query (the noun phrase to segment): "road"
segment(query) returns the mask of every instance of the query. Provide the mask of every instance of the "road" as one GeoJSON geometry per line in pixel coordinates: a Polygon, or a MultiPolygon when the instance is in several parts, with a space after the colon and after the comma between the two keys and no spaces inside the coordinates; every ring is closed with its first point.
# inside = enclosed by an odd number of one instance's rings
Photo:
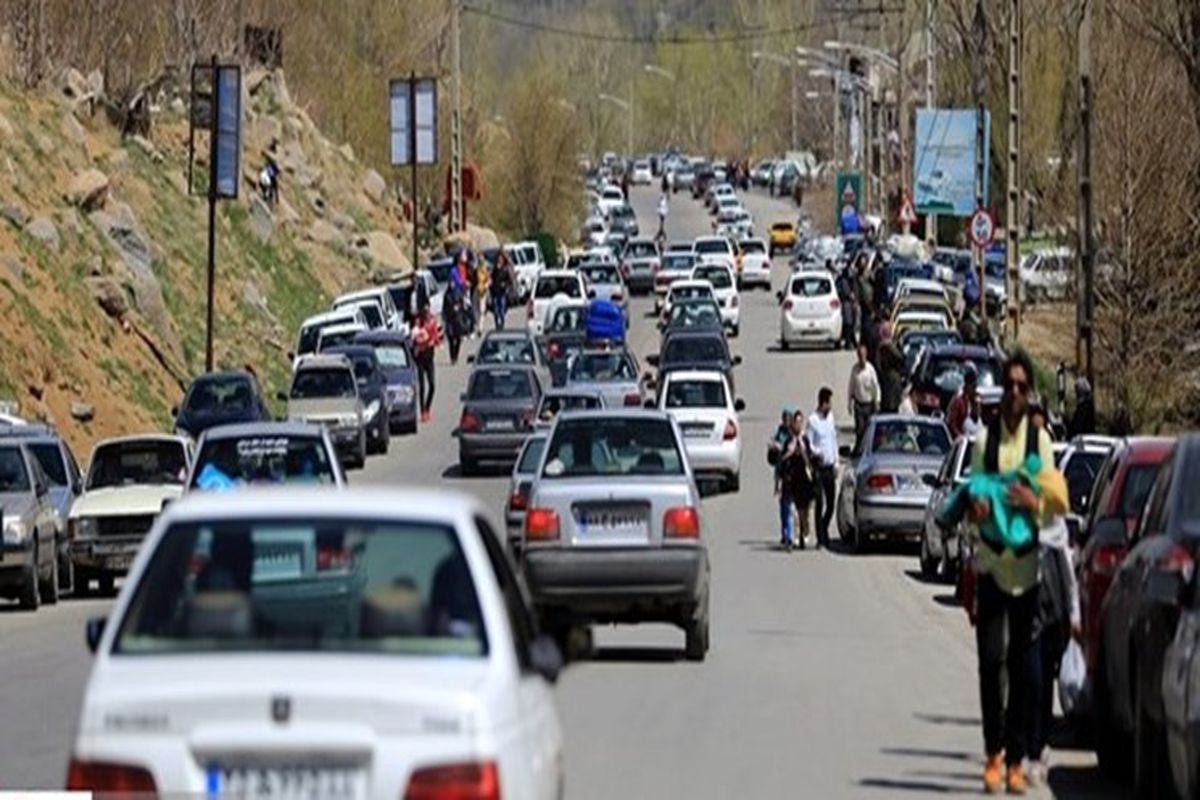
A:
{"type": "MultiPolygon", "coordinates": [[[[977,793],[982,748],[972,632],[948,585],[924,583],[911,548],[887,548],[856,557],[834,550],[785,553],[776,548],[778,520],[764,448],[783,406],[814,407],[818,387],[828,384],[835,390],[835,410],[845,421],[844,394],[851,359],[846,352],[782,353],[776,347],[778,311],[772,294],[760,291],[743,295],[741,336],[730,345],[745,358],[737,379],[748,408],[742,416],[745,455],[741,493],[705,499],[704,523],[712,564],[712,650],[700,665],[682,660],[682,633],[664,625],[596,629],[594,657],[568,667],[556,690],[566,741],[569,798],[768,798],[797,796],[819,798],[922,797],[977,793]]],[[[106,601],[68,601],[31,615],[0,607],[0,787],[60,787],[88,666],[82,626],[88,616],[104,613],[106,601]]],[[[392,452],[351,477],[352,482],[456,487],[478,495],[500,516],[507,488],[507,473],[462,480],[451,436],[468,367],[450,365],[441,354],[434,420],[415,438],[393,441],[392,452]]],[[[1091,754],[1069,748],[1052,752],[1051,795],[1059,797],[1103,796],[1091,754]]],[[[688,239],[708,231],[709,217],[690,197],[675,195],[668,219],[668,239],[688,239]]],[[[753,193],[745,201],[760,228],[796,213],[790,204],[753,193]]],[[[646,318],[651,302],[639,298],[630,339],[642,357],[656,349],[657,333],[646,318]]],[[[633,201],[644,231],[654,232],[657,190],[635,189],[633,201]]],[[[781,257],[774,266],[774,288],[782,287],[788,267],[781,257]]]]}

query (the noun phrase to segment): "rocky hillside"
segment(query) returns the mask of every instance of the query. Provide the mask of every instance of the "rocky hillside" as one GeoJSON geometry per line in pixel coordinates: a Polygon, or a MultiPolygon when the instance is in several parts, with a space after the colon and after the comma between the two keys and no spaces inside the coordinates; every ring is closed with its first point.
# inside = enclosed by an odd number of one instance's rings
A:
{"type": "MultiPolygon", "coordinates": [[[[18,402],[22,416],[55,422],[81,454],[98,438],[133,431],[170,428],[170,410],[191,377],[203,369],[207,201],[187,193],[187,120],[183,101],[167,92],[155,105],[151,136],[122,138],[95,105],[104,90],[98,73],[86,78],[70,70],[52,91],[25,94],[0,81],[0,399],[18,402]]],[[[221,202],[218,213],[215,357],[221,367],[253,367],[270,394],[286,384],[290,364],[287,358],[300,320],[325,308],[336,293],[366,284],[374,277],[410,270],[411,230],[383,176],[359,163],[350,147],[330,142],[289,94],[282,74],[250,70],[244,82],[243,186],[240,200],[221,202]],[[254,181],[270,146],[282,171],[280,204],[271,209],[256,196],[254,181]]],[[[207,147],[200,147],[197,188],[204,185],[207,147]]]]}

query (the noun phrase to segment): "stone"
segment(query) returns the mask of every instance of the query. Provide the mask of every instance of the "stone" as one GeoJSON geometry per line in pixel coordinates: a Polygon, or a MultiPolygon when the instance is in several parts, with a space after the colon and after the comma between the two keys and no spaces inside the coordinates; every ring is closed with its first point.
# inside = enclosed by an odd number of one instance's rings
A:
{"type": "Polygon", "coordinates": [[[407,256],[403,253],[398,239],[391,234],[385,231],[376,230],[366,234],[357,241],[366,243],[362,250],[365,256],[374,266],[391,274],[406,274],[412,272],[412,266],[407,256]]]}
{"type": "Polygon", "coordinates": [[[259,311],[264,314],[268,314],[269,310],[267,302],[260,289],[253,283],[248,281],[243,284],[242,300],[248,306],[259,311]]]}
{"type": "Polygon", "coordinates": [[[301,221],[300,215],[285,197],[281,196],[277,204],[275,211],[276,218],[284,225],[292,225],[301,221]]]}
{"type": "Polygon", "coordinates": [[[105,86],[103,73],[97,69],[92,71],[87,75],[86,82],[87,91],[95,96],[101,96],[104,92],[105,86]]]}
{"type": "Polygon", "coordinates": [[[109,178],[102,172],[94,167],[76,173],[72,178],[69,184],[66,197],[72,204],[80,207],[89,212],[97,210],[103,207],[105,203],[109,186],[109,178]]]}
{"type": "Polygon", "coordinates": [[[327,205],[322,195],[316,191],[311,191],[306,194],[310,205],[315,214],[320,217],[325,215],[327,210],[327,205]]]}
{"type": "Polygon", "coordinates": [[[26,234],[42,243],[57,253],[61,246],[61,240],[57,229],[53,222],[47,217],[36,217],[27,224],[24,229],[26,234]]]}
{"type": "Polygon", "coordinates": [[[105,274],[105,266],[104,259],[99,254],[93,254],[88,260],[88,272],[90,277],[98,277],[105,274]]]}
{"type": "Polygon", "coordinates": [[[89,219],[116,250],[120,257],[119,265],[127,279],[126,283],[132,288],[134,301],[137,309],[153,327],[159,338],[160,344],[174,355],[180,356],[182,351],[178,338],[171,327],[160,282],[152,267],[158,250],[142,228],[129,206],[124,203],[110,203],[108,208],[91,213],[89,219]]]}
{"type": "Polygon", "coordinates": [[[92,405],[84,402],[73,401],[70,406],[70,411],[72,418],[81,423],[87,423],[93,421],[95,414],[95,410],[92,405]]]}
{"type": "Polygon", "coordinates": [[[319,186],[322,180],[322,173],[320,169],[305,163],[299,166],[295,171],[294,179],[299,186],[306,189],[319,186]]]}
{"type": "Polygon", "coordinates": [[[0,257],[0,276],[6,275],[10,277],[13,283],[23,283],[25,275],[25,268],[23,263],[17,256],[11,255],[0,257]]]}
{"type": "Polygon", "coordinates": [[[42,400],[45,393],[45,383],[35,379],[31,379],[28,383],[27,388],[30,395],[36,400],[42,400]]]}
{"type": "Polygon", "coordinates": [[[68,141],[78,145],[86,145],[87,141],[87,134],[82,125],[73,113],[64,113],[60,125],[60,130],[64,137],[68,141]]]}
{"type": "Polygon", "coordinates": [[[15,133],[13,126],[7,117],[0,113],[0,134],[6,139],[13,137],[15,133]]]}
{"type": "Polygon", "coordinates": [[[270,74],[266,69],[260,68],[252,68],[247,73],[245,79],[245,86],[250,95],[257,95],[261,89],[268,80],[270,74]]]}
{"type": "Polygon", "coordinates": [[[330,214],[330,219],[336,227],[347,233],[355,231],[357,225],[353,217],[346,213],[334,210],[330,214]]]}
{"type": "Polygon", "coordinates": [[[83,75],[76,68],[70,68],[65,71],[62,78],[61,87],[62,92],[66,97],[77,100],[82,98],[90,93],[87,81],[83,75]]]}
{"type": "Polygon", "coordinates": [[[128,298],[123,287],[115,279],[108,277],[94,277],[87,280],[87,284],[95,300],[108,316],[115,319],[121,319],[129,310],[128,298]]]}
{"type": "Polygon", "coordinates": [[[5,202],[0,206],[0,215],[6,219],[13,225],[18,228],[24,227],[28,222],[30,218],[29,212],[20,201],[13,200],[5,202]]]}
{"type": "Polygon", "coordinates": [[[137,147],[156,164],[161,164],[164,158],[160,151],[155,146],[155,145],[143,136],[139,135],[130,136],[130,141],[137,147]]]}
{"type": "Polygon", "coordinates": [[[56,214],[61,226],[78,236],[82,236],[84,231],[82,223],[78,213],[74,207],[68,207],[59,210],[56,214]]]}
{"type": "MultiPolygon", "coordinates": [[[[271,116],[261,116],[256,119],[252,126],[255,134],[269,146],[272,142],[277,142],[283,138],[283,125],[278,118],[271,116]]],[[[274,155],[264,151],[265,156],[274,155]]]]}
{"type": "Polygon", "coordinates": [[[183,99],[179,97],[175,97],[169,103],[168,107],[173,116],[183,116],[186,112],[187,106],[183,99]]]}
{"type": "Polygon", "coordinates": [[[339,154],[350,163],[354,163],[356,160],[355,154],[351,144],[347,142],[342,144],[338,149],[339,154]]]}
{"type": "Polygon", "coordinates": [[[499,237],[492,229],[468,223],[466,230],[450,234],[445,237],[445,244],[450,245],[454,244],[464,245],[476,251],[500,247],[499,237]]]}
{"type": "Polygon", "coordinates": [[[249,220],[251,231],[260,242],[266,242],[270,240],[274,226],[272,212],[260,195],[256,194],[251,196],[249,207],[249,220]]]}
{"type": "Polygon", "coordinates": [[[322,219],[316,219],[309,227],[307,233],[308,240],[321,244],[340,244],[344,243],[344,237],[341,231],[336,227],[327,221],[322,219]]]}
{"type": "Polygon", "coordinates": [[[369,169],[363,177],[361,185],[363,191],[373,203],[378,204],[382,202],[387,190],[387,184],[383,177],[374,169],[369,169]]]}

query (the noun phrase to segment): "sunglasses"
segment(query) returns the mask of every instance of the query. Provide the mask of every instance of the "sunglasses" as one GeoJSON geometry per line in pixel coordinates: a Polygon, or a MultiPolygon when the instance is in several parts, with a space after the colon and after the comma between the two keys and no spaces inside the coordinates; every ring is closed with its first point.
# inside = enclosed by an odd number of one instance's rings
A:
{"type": "Polygon", "coordinates": [[[1028,394],[1030,390],[1030,383],[1026,381],[1017,381],[1009,379],[1006,379],[1004,385],[1006,390],[1024,395],[1028,394]]]}

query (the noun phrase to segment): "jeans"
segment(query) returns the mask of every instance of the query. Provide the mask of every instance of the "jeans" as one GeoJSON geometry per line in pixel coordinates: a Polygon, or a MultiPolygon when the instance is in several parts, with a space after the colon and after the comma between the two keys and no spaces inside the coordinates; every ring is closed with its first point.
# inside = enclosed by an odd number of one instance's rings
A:
{"type": "Polygon", "coordinates": [[[836,487],[836,474],[835,469],[832,465],[820,466],[815,469],[816,489],[816,522],[818,543],[822,546],[829,546],[829,530],[835,509],[836,487]]]}
{"type": "Polygon", "coordinates": [[[781,531],[781,542],[789,545],[794,544],[793,513],[791,497],[786,490],[781,491],[778,498],[780,515],[781,531]]]}
{"type": "Polygon", "coordinates": [[[432,350],[415,357],[418,374],[420,411],[423,413],[431,411],[435,388],[434,373],[434,360],[432,350]]]}
{"type": "Polygon", "coordinates": [[[495,293],[492,299],[492,311],[496,330],[504,329],[508,307],[508,298],[506,294],[502,293],[495,293]]]}
{"type": "Polygon", "coordinates": [[[855,400],[854,405],[855,442],[854,449],[855,454],[861,453],[862,449],[862,440],[872,416],[877,412],[877,406],[872,403],[861,403],[855,400]]]}
{"type": "Polygon", "coordinates": [[[461,336],[456,332],[452,334],[448,332],[446,338],[448,344],[450,359],[452,364],[456,364],[458,359],[462,341],[461,336]]]}
{"type": "Polygon", "coordinates": [[[1034,704],[1033,689],[1035,685],[1032,633],[1032,625],[1037,606],[1038,590],[1034,587],[1019,596],[1008,595],[1001,590],[990,575],[982,574],[977,577],[976,590],[977,606],[976,635],[980,695],[986,755],[992,756],[1004,751],[1006,765],[1020,765],[1027,753],[1034,704]],[[1005,704],[1004,678],[1006,671],[1008,680],[1007,708],[1005,704]]]}

